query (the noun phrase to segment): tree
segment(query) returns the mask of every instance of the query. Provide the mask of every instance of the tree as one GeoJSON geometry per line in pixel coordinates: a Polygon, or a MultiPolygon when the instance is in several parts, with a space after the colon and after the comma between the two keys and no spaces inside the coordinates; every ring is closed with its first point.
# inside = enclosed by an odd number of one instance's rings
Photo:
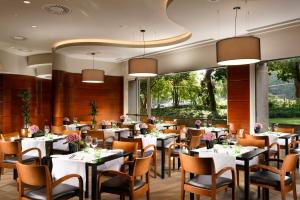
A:
{"type": "Polygon", "coordinates": [[[269,61],[268,63],[269,73],[274,72],[279,80],[281,80],[285,82],[292,80],[294,81],[295,89],[295,95],[297,99],[297,102],[300,102],[300,58],[291,58],[293,59],[289,59],[274,61],[269,61]]]}
{"type": "Polygon", "coordinates": [[[161,107],[160,106],[161,101],[168,100],[168,98],[170,95],[172,89],[170,81],[167,80],[163,77],[165,76],[158,76],[154,78],[151,78],[151,94],[154,101],[154,99],[156,100],[157,108],[161,107]]]}

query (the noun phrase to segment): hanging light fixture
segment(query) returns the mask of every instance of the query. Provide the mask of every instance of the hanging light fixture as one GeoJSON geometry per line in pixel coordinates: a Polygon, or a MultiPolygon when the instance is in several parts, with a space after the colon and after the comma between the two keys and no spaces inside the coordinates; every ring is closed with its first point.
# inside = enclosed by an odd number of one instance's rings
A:
{"type": "Polygon", "coordinates": [[[216,46],[217,54],[217,61],[218,65],[242,65],[256,63],[260,61],[261,60],[260,43],[260,39],[256,37],[252,36],[248,36],[236,37],[237,11],[242,8],[238,7],[237,7],[232,8],[236,11],[235,20],[235,37],[229,38],[224,39],[217,42],[216,46]]]}
{"type": "Polygon", "coordinates": [[[94,59],[95,53],[91,53],[91,54],[93,57],[93,69],[86,69],[82,70],[82,82],[89,83],[104,83],[104,72],[103,70],[99,70],[94,68],[94,59]]]}
{"type": "Polygon", "coordinates": [[[141,77],[149,77],[156,76],[158,71],[158,64],[157,59],[151,58],[145,58],[145,41],[144,36],[145,30],[141,30],[142,36],[143,34],[144,53],[142,58],[135,58],[129,59],[128,64],[128,72],[130,76],[141,77]]]}

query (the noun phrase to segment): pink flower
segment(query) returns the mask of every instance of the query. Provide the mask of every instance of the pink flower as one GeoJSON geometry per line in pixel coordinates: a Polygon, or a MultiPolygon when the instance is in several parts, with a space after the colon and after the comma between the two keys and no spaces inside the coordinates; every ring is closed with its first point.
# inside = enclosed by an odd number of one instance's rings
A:
{"type": "Polygon", "coordinates": [[[200,126],[201,124],[201,120],[196,120],[195,123],[195,125],[200,126]]]}
{"type": "Polygon", "coordinates": [[[121,120],[125,120],[126,118],[126,116],[125,115],[121,115],[120,118],[121,120]]]}
{"type": "Polygon", "coordinates": [[[142,128],[147,129],[148,127],[149,126],[145,123],[141,123],[139,126],[140,129],[144,129],[142,128]]]}
{"type": "Polygon", "coordinates": [[[68,117],[64,117],[63,120],[65,122],[70,122],[70,119],[68,117]]]}
{"type": "Polygon", "coordinates": [[[37,133],[39,131],[39,127],[37,125],[33,125],[29,127],[28,130],[31,134],[37,133]]]}
{"type": "Polygon", "coordinates": [[[105,120],[102,120],[101,123],[101,125],[109,125],[109,122],[105,120]]]}
{"type": "Polygon", "coordinates": [[[210,133],[212,132],[208,132],[204,134],[202,139],[204,140],[211,141],[214,139],[214,134],[210,133]]]}
{"type": "Polygon", "coordinates": [[[262,129],[263,127],[264,126],[260,123],[256,123],[254,127],[255,128],[257,128],[262,129]]]}
{"type": "Polygon", "coordinates": [[[72,134],[68,134],[66,138],[66,141],[67,143],[80,142],[81,138],[77,133],[70,133],[72,134]]]}

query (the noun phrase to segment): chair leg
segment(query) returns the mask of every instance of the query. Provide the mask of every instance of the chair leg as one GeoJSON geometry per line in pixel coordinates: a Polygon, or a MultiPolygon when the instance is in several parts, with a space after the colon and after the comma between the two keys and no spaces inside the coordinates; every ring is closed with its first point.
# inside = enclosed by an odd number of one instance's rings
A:
{"type": "Polygon", "coordinates": [[[178,156],[178,171],[180,168],[180,158],[178,156]]]}
{"type": "Polygon", "coordinates": [[[239,171],[240,170],[236,169],[237,182],[237,186],[240,187],[239,182],[239,171]]]}
{"type": "Polygon", "coordinates": [[[171,156],[169,156],[169,161],[168,166],[169,164],[168,171],[168,176],[171,177],[171,156]]]}
{"type": "Polygon", "coordinates": [[[232,200],[235,200],[235,185],[233,185],[232,188],[232,200]]]}
{"type": "Polygon", "coordinates": [[[150,200],[150,190],[148,188],[148,191],[146,193],[146,199],[149,200],[150,200]]]}
{"type": "Polygon", "coordinates": [[[283,190],[285,189],[281,189],[281,198],[282,200],[286,200],[286,194],[283,190]]]}
{"type": "Polygon", "coordinates": [[[196,195],[197,200],[200,200],[200,195],[196,195]]]}
{"type": "Polygon", "coordinates": [[[185,190],[182,190],[181,193],[181,200],[185,200],[185,190]]]}
{"type": "Polygon", "coordinates": [[[260,199],[261,189],[258,185],[257,192],[258,199],[260,199]]]}
{"type": "Polygon", "coordinates": [[[173,170],[175,170],[175,157],[173,157],[173,170]]]}
{"type": "Polygon", "coordinates": [[[297,194],[296,189],[296,185],[294,183],[293,190],[293,199],[296,200],[297,200],[297,194]]]}
{"type": "Polygon", "coordinates": [[[157,158],[156,154],[157,153],[153,154],[153,158],[154,172],[154,178],[156,178],[157,174],[157,158]]]}

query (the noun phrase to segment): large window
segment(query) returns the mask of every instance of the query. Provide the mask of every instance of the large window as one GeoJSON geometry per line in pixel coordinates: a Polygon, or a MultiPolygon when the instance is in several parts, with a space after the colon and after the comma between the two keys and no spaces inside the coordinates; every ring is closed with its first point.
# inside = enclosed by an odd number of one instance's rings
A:
{"type": "Polygon", "coordinates": [[[189,72],[170,74],[151,78],[151,114],[157,116],[163,116],[175,118],[200,118],[223,119],[227,119],[227,89],[226,68],[219,68],[217,69],[201,70],[189,72]]]}
{"type": "Polygon", "coordinates": [[[268,67],[269,75],[269,117],[271,123],[290,124],[300,124],[300,65],[299,67],[300,58],[295,58],[291,59],[287,59],[283,60],[271,61],[267,63],[268,67]]]}

